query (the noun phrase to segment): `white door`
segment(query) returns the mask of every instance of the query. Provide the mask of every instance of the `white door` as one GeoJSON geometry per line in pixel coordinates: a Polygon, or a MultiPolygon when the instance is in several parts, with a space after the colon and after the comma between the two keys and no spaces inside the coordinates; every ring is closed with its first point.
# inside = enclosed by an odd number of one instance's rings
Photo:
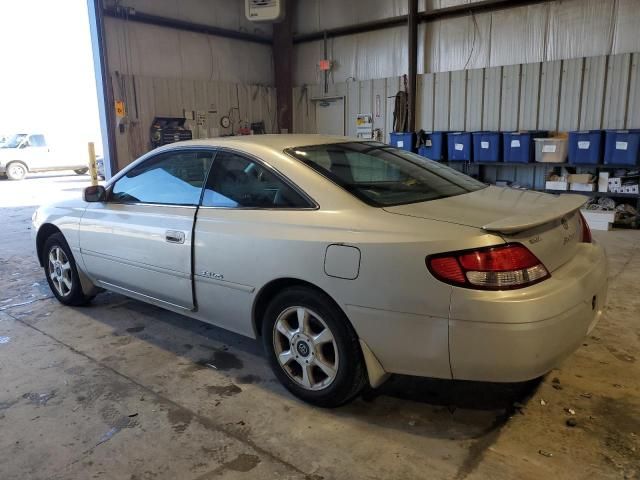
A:
{"type": "Polygon", "coordinates": [[[331,135],[345,135],[345,118],[344,101],[343,97],[338,99],[324,100],[316,102],[316,126],[318,134],[331,135]]]}
{"type": "Polygon", "coordinates": [[[20,152],[20,157],[25,160],[26,163],[30,170],[34,171],[43,170],[48,170],[54,168],[55,164],[44,136],[40,134],[33,134],[28,136],[24,143],[21,145],[20,152]]]}
{"type": "Polygon", "coordinates": [[[160,154],[150,158],[130,170],[115,182],[108,192],[108,201],[101,203],[90,203],[81,221],[80,232],[80,248],[85,267],[91,278],[99,285],[125,294],[187,310],[194,309],[192,286],[191,253],[193,224],[203,185],[213,157],[212,151],[182,149],[160,154]]]}

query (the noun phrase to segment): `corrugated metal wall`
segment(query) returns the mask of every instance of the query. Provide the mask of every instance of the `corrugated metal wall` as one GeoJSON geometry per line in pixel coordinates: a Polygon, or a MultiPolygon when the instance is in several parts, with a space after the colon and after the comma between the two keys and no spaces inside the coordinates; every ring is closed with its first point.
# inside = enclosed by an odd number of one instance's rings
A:
{"type": "Polygon", "coordinates": [[[118,71],[125,74],[155,77],[199,79],[213,81],[272,85],[274,81],[271,46],[221,37],[149,25],[113,18],[105,18],[105,36],[110,72],[118,71]]]}
{"type": "Polygon", "coordinates": [[[250,21],[245,16],[245,0],[175,0],[171,1],[165,0],[160,1],[156,0],[104,0],[105,6],[113,8],[117,5],[129,7],[139,12],[195,23],[214,26],[227,29],[266,35],[271,35],[273,26],[269,23],[258,23],[250,21]]]}
{"type": "MultiPolygon", "coordinates": [[[[634,52],[640,51],[640,36],[637,31],[640,20],[639,0],[556,0],[539,4],[439,20],[419,25],[418,36],[418,73],[427,73],[502,66],[634,52]]],[[[329,57],[334,63],[330,78],[339,83],[353,78],[363,80],[387,77],[407,73],[407,29],[403,25],[394,28],[328,39],[329,57]]],[[[305,0],[298,3],[296,26],[298,32],[320,31],[331,28],[406,13],[406,2],[397,0],[305,0]]],[[[317,64],[323,55],[323,41],[317,41],[295,45],[294,79],[297,85],[318,83],[320,74],[317,64]]],[[[428,10],[475,2],[469,0],[428,0],[419,3],[420,9],[428,10]]]]}
{"type": "Polygon", "coordinates": [[[223,129],[218,122],[223,115],[228,115],[234,120],[237,131],[239,121],[250,123],[264,121],[267,133],[274,133],[276,129],[276,103],[275,88],[259,85],[247,85],[215,81],[121,75],[112,74],[112,83],[116,97],[125,99],[127,111],[127,121],[122,132],[116,128],[116,146],[120,169],[142,154],[150,150],[149,130],[154,116],[168,116],[183,117],[184,110],[204,112],[205,116],[204,126],[199,127],[196,121],[189,121],[188,125],[192,130],[195,138],[206,138],[214,135],[216,128],[219,135],[231,134],[231,128],[223,129]]]}
{"type": "MultiPolygon", "coordinates": [[[[640,128],[640,53],[634,53],[498,67],[419,75],[417,85],[417,129],[432,130],[537,130],[564,131],[581,129],[640,128]]],[[[401,77],[339,83],[330,86],[329,95],[345,96],[346,135],[356,135],[355,117],[359,113],[374,115],[374,128],[380,128],[387,143],[392,125],[394,96],[401,86],[401,77]]],[[[319,86],[294,88],[294,132],[316,133],[315,116],[316,103],[310,99],[324,96],[319,86]]],[[[542,188],[544,184],[544,170],[543,166],[537,169],[508,167],[486,168],[486,180],[507,180],[531,187],[542,188]]]]}
{"type": "MultiPolygon", "coordinates": [[[[120,19],[105,18],[105,33],[114,100],[124,100],[127,114],[123,126],[116,127],[116,149],[119,169],[150,149],[149,129],[154,116],[183,116],[184,110],[204,112],[205,124],[199,128],[195,121],[189,122],[195,138],[208,137],[215,133],[214,128],[222,135],[231,133],[231,129],[222,129],[219,124],[220,116],[229,115],[236,121],[235,132],[240,120],[247,123],[264,121],[267,132],[276,132],[276,107],[271,46],[150,25],[120,19]]],[[[236,30],[271,35],[272,27],[268,24],[257,24],[246,19],[244,13],[244,2],[240,0],[184,0],[173,2],[159,2],[152,0],[128,0],[127,5],[145,13],[163,16],[236,30]]],[[[112,6],[116,3],[111,0],[107,3],[112,6]]]]}
{"type": "MultiPolygon", "coordinates": [[[[640,53],[634,53],[449,72],[434,73],[419,75],[417,101],[417,128],[428,130],[499,130],[538,129],[565,131],[577,129],[640,128],[640,53]]],[[[346,96],[346,134],[355,135],[355,118],[358,113],[374,114],[375,128],[381,128],[387,141],[393,110],[393,97],[400,88],[400,77],[389,77],[384,79],[344,82],[330,85],[328,95],[346,96]]],[[[296,132],[315,133],[315,102],[310,99],[323,97],[322,87],[316,85],[294,88],[294,127],[296,132]]]]}

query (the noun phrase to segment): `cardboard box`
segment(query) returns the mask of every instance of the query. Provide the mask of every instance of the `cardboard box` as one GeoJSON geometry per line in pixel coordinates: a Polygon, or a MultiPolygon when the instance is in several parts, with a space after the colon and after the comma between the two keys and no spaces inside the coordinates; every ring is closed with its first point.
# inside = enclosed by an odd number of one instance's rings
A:
{"type": "Polygon", "coordinates": [[[612,230],[612,224],[610,223],[602,222],[604,223],[598,222],[587,222],[591,230],[607,231],[612,230]]]}
{"type": "Polygon", "coordinates": [[[550,190],[555,190],[564,191],[568,190],[570,184],[566,181],[546,181],[545,184],[545,189],[550,190]]]}
{"type": "Polygon", "coordinates": [[[588,210],[582,209],[581,212],[587,223],[592,230],[611,230],[612,226],[611,224],[615,221],[615,211],[588,210]]]}
{"type": "Polygon", "coordinates": [[[535,146],[535,162],[562,163],[566,162],[568,150],[568,139],[565,137],[550,137],[546,138],[534,138],[535,146]]]}
{"type": "Polygon", "coordinates": [[[608,190],[609,172],[600,172],[598,178],[598,192],[607,192],[608,190]]]}
{"type": "Polygon", "coordinates": [[[589,221],[589,220],[597,222],[606,222],[613,223],[615,220],[616,212],[614,211],[595,210],[581,209],[581,214],[582,212],[584,218],[589,221]]]}
{"type": "Polygon", "coordinates": [[[612,177],[608,179],[608,190],[609,192],[618,193],[624,193],[623,187],[622,184],[622,179],[618,177],[612,177]]]}
{"type": "Polygon", "coordinates": [[[589,174],[570,174],[567,179],[569,183],[576,183],[585,184],[592,183],[594,179],[593,175],[589,174]]]}
{"type": "Polygon", "coordinates": [[[571,183],[570,186],[570,190],[575,191],[583,191],[590,192],[595,191],[595,184],[591,183],[571,183]]]}

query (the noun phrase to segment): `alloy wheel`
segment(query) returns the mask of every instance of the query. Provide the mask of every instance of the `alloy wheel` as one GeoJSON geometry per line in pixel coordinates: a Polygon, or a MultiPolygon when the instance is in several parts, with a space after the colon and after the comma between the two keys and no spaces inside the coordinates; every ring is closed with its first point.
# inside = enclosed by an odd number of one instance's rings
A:
{"type": "Polygon", "coordinates": [[[339,357],[336,342],[333,334],[323,319],[316,313],[306,307],[298,306],[293,306],[284,310],[275,321],[273,332],[273,343],[275,354],[280,365],[290,378],[300,386],[308,390],[321,390],[329,386],[336,377],[339,365],[339,357]]]}
{"type": "Polygon", "coordinates": [[[52,283],[57,292],[60,296],[64,297],[70,294],[73,286],[73,281],[71,265],[65,253],[62,248],[56,245],[50,250],[48,258],[48,273],[52,283]]]}

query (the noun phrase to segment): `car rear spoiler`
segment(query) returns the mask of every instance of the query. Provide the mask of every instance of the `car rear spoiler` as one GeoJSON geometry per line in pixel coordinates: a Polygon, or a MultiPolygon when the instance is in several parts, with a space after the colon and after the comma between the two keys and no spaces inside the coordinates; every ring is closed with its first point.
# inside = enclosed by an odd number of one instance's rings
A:
{"type": "Polygon", "coordinates": [[[578,194],[564,194],[557,197],[555,203],[535,213],[519,214],[507,217],[490,223],[483,226],[482,229],[488,231],[506,233],[514,233],[524,231],[563,217],[569,213],[578,209],[584,205],[589,198],[578,194]]]}

